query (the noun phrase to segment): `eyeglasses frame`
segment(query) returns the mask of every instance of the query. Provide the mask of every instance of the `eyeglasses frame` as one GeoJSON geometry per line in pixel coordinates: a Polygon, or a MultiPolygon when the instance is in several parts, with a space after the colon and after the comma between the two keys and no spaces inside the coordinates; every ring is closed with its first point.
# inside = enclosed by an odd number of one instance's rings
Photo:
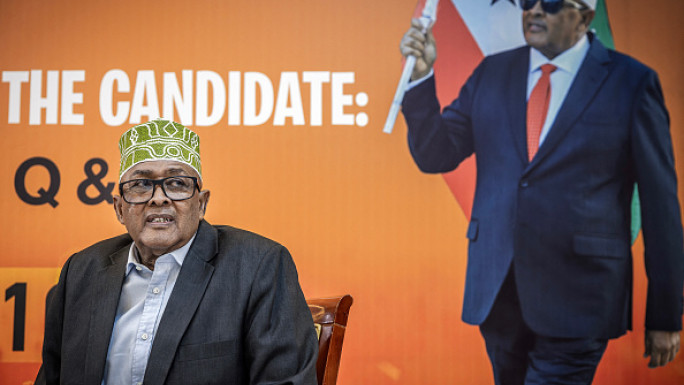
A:
{"type": "Polygon", "coordinates": [[[182,201],[187,200],[195,196],[195,189],[199,192],[201,191],[199,185],[197,177],[190,176],[184,175],[179,175],[177,176],[171,176],[160,179],[155,179],[141,178],[133,179],[122,182],[119,183],[119,192],[122,198],[126,203],[133,204],[145,204],[149,202],[154,196],[157,186],[161,187],[162,191],[167,198],[173,201],[182,201]],[[125,198],[123,187],[124,184],[141,180],[150,181],[152,184],[152,193],[150,198],[145,201],[139,202],[131,202],[125,198]],[[178,178],[190,178],[193,182],[194,186],[192,190],[192,195],[186,198],[180,199],[176,199],[169,197],[166,191],[164,186],[164,182],[169,179],[178,178]]]}
{"type": "MultiPolygon", "coordinates": [[[[573,0],[562,0],[562,4],[565,5],[565,4],[570,5],[574,8],[580,11],[585,10],[590,8],[586,5],[583,5],[573,0]]],[[[563,7],[562,6],[555,12],[550,12],[546,10],[543,6],[544,0],[535,0],[532,4],[532,6],[527,9],[526,10],[523,6],[525,0],[521,0],[520,4],[521,8],[525,11],[528,11],[534,7],[537,3],[537,2],[541,1],[542,5],[542,8],[545,13],[555,14],[561,11],[563,7]]]]}

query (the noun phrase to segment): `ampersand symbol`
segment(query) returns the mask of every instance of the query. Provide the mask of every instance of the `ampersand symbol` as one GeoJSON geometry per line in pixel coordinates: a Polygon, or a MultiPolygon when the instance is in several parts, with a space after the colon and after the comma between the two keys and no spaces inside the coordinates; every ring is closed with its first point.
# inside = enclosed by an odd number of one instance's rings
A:
{"type": "Polygon", "coordinates": [[[108,166],[105,160],[98,158],[94,158],[87,161],[84,167],[84,171],[86,175],[87,179],[82,182],[78,187],[77,192],[78,198],[84,203],[90,205],[100,204],[105,199],[109,204],[113,203],[112,191],[113,191],[115,184],[110,182],[106,186],[102,184],[101,180],[108,173],[108,166]],[[89,197],[86,192],[87,188],[92,185],[97,189],[100,194],[95,197],[89,197]],[[95,173],[93,169],[94,164],[99,166],[99,172],[95,173]]]}

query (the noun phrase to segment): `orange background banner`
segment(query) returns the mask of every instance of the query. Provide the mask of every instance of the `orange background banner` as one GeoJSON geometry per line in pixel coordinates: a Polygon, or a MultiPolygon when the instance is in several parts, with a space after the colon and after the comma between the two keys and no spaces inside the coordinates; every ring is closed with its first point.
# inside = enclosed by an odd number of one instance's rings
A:
{"type": "MultiPolygon", "coordinates": [[[[73,253],[97,241],[124,232],[104,196],[117,180],[118,162],[117,140],[124,130],[142,120],[155,118],[171,106],[176,119],[184,118],[201,137],[205,187],[213,191],[206,218],[213,224],[228,224],[260,233],[286,245],[294,255],[305,296],[312,297],[349,293],[353,298],[338,384],[485,384],[494,383],[479,330],[460,321],[467,246],[465,235],[467,219],[441,176],[421,174],[411,160],[405,140],[406,129],[401,116],[392,135],[381,133],[403,62],[397,47],[417,4],[415,0],[352,0],[341,2],[314,0],[211,1],[74,1],[3,0],[0,4],[0,39],[2,43],[0,95],[0,209],[5,219],[0,222],[0,283],[7,300],[0,304],[0,384],[31,384],[39,365],[46,290],[56,282],[60,266],[73,253]],[[17,283],[27,283],[24,351],[13,351],[17,295],[7,291],[17,283]],[[48,167],[34,164],[37,157],[46,158],[48,167]],[[30,205],[30,199],[56,203],[30,205]],[[41,198],[41,189],[54,199],[41,198]]],[[[659,72],[670,114],[679,181],[684,179],[683,33],[680,27],[684,1],[607,1],[617,49],[641,60],[659,72]]],[[[650,371],[642,354],[646,284],[640,237],[634,247],[634,332],[610,343],[596,376],[596,384],[681,384],[684,379],[684,354],[665,368],[650,371]]]]}

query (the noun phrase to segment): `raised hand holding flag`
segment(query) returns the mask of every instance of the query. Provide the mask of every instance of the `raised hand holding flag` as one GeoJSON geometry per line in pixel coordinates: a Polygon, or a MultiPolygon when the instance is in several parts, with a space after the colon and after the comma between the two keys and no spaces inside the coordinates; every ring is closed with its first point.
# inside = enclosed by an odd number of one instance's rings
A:
{"type": "MultiPolygon", "coordinates": [[[[409,55],[406,60],[403,71],[398,84],[383,131],[388,134],[392,132],[407,86],[416,63],[416,56],[409,55]]],[[[440,0],[427,0],[421,16],[419,19],[422,25],[422,32],[425,33],[428,29],[436,21],[437,6],[440,0]]]]}

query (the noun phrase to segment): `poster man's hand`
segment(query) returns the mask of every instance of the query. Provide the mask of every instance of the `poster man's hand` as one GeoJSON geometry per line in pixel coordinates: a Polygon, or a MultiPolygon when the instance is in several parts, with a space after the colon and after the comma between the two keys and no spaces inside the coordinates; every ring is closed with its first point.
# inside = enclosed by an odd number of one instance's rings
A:
{"type": "Polygon", "coordinates": [[[644,357],[650,356],[650,360],[648,364],[649,368],[654,368],[665,365],[674,359],[680,348],[680,335],[678,331],[671,332],[669,331],[661,331],[647,330],[645,336],[645,350],[644,357]]]}
{"type": "Polygon", "coordinates": [[[401,53],[405,56],[412,55],[416,57],[416,64],[410,79],[415,80],[425,76],[429,73],[437,57],[435,41],[432,31],[432,27],[428,28],[425,33],[422,32],[423,26],[419,19],[413,18],[411,24],[411,28],[406,32],[401,41],[400,46],[401,53]]]}

